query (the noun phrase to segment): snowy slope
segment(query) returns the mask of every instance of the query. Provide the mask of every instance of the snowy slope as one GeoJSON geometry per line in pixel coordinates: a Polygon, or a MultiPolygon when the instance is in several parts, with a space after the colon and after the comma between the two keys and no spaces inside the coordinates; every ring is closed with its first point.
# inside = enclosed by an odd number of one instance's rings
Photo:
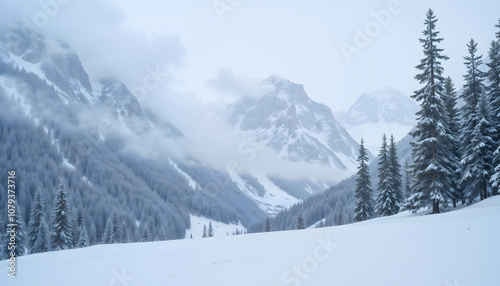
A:
{"type": "Polygon", "coordinates": [[[207,230],[210,222],[211,223],[214,231],[214,236],[217,237],[231,235],[236,232],[236,230],[242,231],[246,232],[246,228],[240,223],[236,225],[237,224],[227,224],[219,222],[206,218],[206,217],[190,215],[191,227],[186,231],[186,235],[185,239],[190,239],[192,234],[192,238],[195,239],[202,238],[203,231],[203,227],[206,226],[207,230]]]}
{"type": "MultiPolygon", "coordinates": [[[[236,236],[221,236],[212,238],[161,242],[98,246],[81,249],[25,256],[18,260],[18,279],[9,278],[5,272],[0,277],[0,285],[69,285],[76,286],[99,285],[167,285],[171,286],[202,285],[270,285],[298,285],[449,286],[489,286],[500,285],[498,266],[500,262],[500,248],[497,243],[500,226],[500,195],[463,209],[442,214],[421,216],[407,213],[344,226],[299,231],[277,232],[236,236]]],[[[6,260],[0,263],[6,265],[6,260]]]]}

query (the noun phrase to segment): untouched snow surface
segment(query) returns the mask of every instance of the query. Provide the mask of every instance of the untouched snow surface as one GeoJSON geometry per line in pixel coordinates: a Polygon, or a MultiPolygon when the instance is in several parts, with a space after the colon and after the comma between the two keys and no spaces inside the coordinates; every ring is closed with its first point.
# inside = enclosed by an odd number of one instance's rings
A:
{"type": "MultiPolygon", "coordinates": [[[[17,279],[8,278],[6,267],[0,277],[0,285],[32,285],[77,286],[100,285],[118,286],[153,285],[230,285],[247,286],[306,285],[414,286],[500,286],[500,247],[498,243],[500,231],[500,195],[469,207],[443,214],[419,216],[407,213],[344,226],[296,231],[279,232],[160,242],[94,246],[88,248],[31,255],[19,258],[17,262],[17,279]]],[[[4,266],[8,263],[2,260],[4,266]]]]}

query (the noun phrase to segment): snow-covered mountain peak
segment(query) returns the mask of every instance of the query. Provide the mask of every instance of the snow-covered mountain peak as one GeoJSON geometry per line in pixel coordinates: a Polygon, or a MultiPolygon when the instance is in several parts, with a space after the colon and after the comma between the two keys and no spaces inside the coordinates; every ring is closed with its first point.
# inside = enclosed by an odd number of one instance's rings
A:
{"type": "Polygon", "coordinates": [[[344,129],[334,118],[329,107],[311,100],[305,91],[304,86],[290,81],[278,75],[273,75],[262,81],[261,85],[270,85],[274,87],[266,92],[259,98],[244,97],[226,108],[226,118],[228,122],[245,133],[249,136],[275,150],[283,159],[293,161],[300,161],[334,167],[343,170],[350,169],[357,153],[357,144],[344,129]]]}
{"type": "Polygon", "coordinates": [[[268,84],[276,86],[282,85],[286,85],[292,83],[287,79],[278,74],[274,74],[270,76],[262,81],[262,84],[268,84]]]}
{"type": "Polygon", "coordinates": [[[88,76],[77,54],[66,44],[57,40],[44,37],[43,35],[33,32],[27,33],[21,29],[12,29],[2,28],[3,35],[0,39],[0,58],[5,62],[13,65],[20,69],[23,69],[36,75],[41,79],[46,81],[56,89],[61,97],[78,104],[91,104],[97,101],[92,92],[92,87],[88,76]]]}
{"type": "Polygon", "coordinates": [[[397,89],[389,87],[383,89],[360,95],[354,104],[349,108],[342,124],[347,128],[352,127],[367,123],[391,123],[396,122],[404,125],[413,126],[415,122],[415,113],[418,109],[417,103],[397,89]]]}
{"type": "Polygon", "coordinates": [[[383,133],[387,135],[393,134],[397,140],[403,138],[411,129],[416,123],[416,118],[415,114],[419,108],[417,103],[409,97],[397,89],[390,87],[363,94],[359,96],[354,104],[349,108],[342,121],[342,124],[354,138],[359,141],[362,137],[368,149],[376,154],[378,151],[383,133]]]}

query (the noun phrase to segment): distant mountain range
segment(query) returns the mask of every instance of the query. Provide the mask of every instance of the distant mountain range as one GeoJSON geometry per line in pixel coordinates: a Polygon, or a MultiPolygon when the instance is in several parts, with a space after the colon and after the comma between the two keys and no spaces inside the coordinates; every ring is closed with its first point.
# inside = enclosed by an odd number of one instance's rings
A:
{"type": "MultiPolygon", "coordinates": [[[[295,179],[253,170],[233,172],[215,167],[189,151],[190,142],[180,129],[161,116],[145,108],[120,79],[109,77],[92,82],[76,52],[64,43],[35,34],[26,35],[20,30],[3,28],[0,38],[0,101],[3,107],[0,116],[0,168],[4,170],[14,168],[25,178],[23,191],[19,193],[19,200],[27,222],[33,197],[37,191],[42,193],[49,213],[61,177],[66,183],[74,211],[83,210],[92,243],[98,243],[102,237],[107,220],[116,212],[128,226],[127,235],[129,241],[139,241],[148,225],[154,225],[157,238],[183,238],[191,227],[190,218],[194,216],[233,225],[248,227],[270,215],[275,215],[302,200],[323,191],[336,181],[308,177],[295,179]]],[[[365,125],[386,132],[373,126],[383,123],[395,123],[405,128],[411,124],[414,106],[399,93],[392,90],[363,95],[347,113],[342,123],[336,121],[329,107],[314,101],[306,94],[302,85],[290,81],[278,75],[271,75],[260,84],[267,87],[266,91],[256,95],[243,95],[221,114],[236,134],[243,135],[248,141],[260,144],[291,166],[318,166],[335,174],[349,175],[355,173],[359,139],[348,134],[365,125]]],[[[5,193],[0,193],[0,201],[6,201],[5,193]]]]}

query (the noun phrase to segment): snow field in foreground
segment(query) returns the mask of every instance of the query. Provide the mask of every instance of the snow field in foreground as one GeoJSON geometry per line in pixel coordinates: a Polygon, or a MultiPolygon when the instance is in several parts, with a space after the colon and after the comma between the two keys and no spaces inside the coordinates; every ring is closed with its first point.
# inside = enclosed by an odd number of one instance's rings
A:
{"type": "MultiPolygon", "coordinates": [[[[19,258],[17,262],[17,279],[8,278],[6,269],[0,277],[0,285],[70,285],[74,286],[101,285],[130,286],[141,285],[259,285],[324,285],[443,286],[491,286],[500,285],[500,274],[497,269],[500,264],[500,247],[498,243],[500,231],[500,195],[469,207],[443,214],[422,216],[404,213],[389,217],[343,226],[295,231],[277,232],[187,240],[95,246],[87,248],[31,255],[19,258]]],[[[0,263],[6,265],[6,260],[0,263]]]]}

